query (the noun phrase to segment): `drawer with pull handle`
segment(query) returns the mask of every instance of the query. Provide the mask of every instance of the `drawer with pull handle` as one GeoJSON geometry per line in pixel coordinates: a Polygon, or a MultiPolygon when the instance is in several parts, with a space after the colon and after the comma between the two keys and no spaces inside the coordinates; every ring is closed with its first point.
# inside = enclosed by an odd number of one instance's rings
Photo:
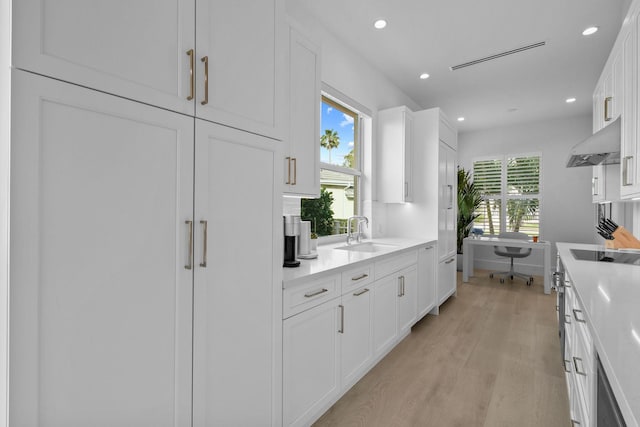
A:
{"type": "Polygon", "coordinates": [[[373,262],[362,266],[344,271],[341,275],[342,290],[342,294],[345,294],[366,284],[372,283],[374,278],[373,269],[373,262]]]}
{"type": "Polygon", "coordinates": [[[340,296],[340,284],[341,276],[338,274],[310,281],[300,285],[287,288],[283,291],[283,320],[291,316],[316,306],[324,302],[334,298],[340,296]]]}
{"type": "Polygon", "coordinates": [[[375,263],[375,279],[377,280],[402,269],[416,264],[418,259],[417,251],[413,251],[398,255],[392,257],[375,263]]]}

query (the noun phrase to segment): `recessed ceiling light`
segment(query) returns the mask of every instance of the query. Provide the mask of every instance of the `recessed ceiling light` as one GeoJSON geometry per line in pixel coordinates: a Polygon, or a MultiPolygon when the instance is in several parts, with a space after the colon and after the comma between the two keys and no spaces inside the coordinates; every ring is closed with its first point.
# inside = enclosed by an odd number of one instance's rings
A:
{"type": "Polygon", "coordinates": [[[431,76],[427,73],[423,73],[419,76],[421,80],[422,78],[423,80],[428,78],[431,76]]]}
{"type": "Polygon", "coordinates": [[[459,117],[458,116],[457,121],[462,122],[466,119],[463,117],[459,117]]]}
{"type": "Polygon", "coordinates": [[[377,29],[382,29],[386,27],[387,25],[387,21],[383,19],[379,19],[374,22],[374,27],[377,29]]]}
{"type": "Polygon", "coordinates": [[[593,26],[586,29],[581,33],[585,36],[587,36],[593,34],[598,31],[598,27],[594,26],[593,26]]]}
{"type": "Polygon", "coordinates": [[[567,99],[566,98],[566,103],[574,103],[576,100],[577,99],[572,97],[567,99]]]}

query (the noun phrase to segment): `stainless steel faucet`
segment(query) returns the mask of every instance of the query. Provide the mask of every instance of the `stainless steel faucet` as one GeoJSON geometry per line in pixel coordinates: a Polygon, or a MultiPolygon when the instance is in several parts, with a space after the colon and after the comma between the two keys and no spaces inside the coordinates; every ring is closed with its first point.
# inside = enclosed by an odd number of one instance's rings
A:
{"type": "Polygon", "coordinates": [[[351,244],[355,234],[356,243],[360,243],[362,238],[363,233],[362,228],[362,223],[364,223],[368,226],[369,221],[367,217],[363,216],[352,216],[347,219],[347,244],[351,244]],[[357,220],[356,229],[357,230],[354,234],[352,231],[352,227],[351,225],[353,220],[357,220]]]}

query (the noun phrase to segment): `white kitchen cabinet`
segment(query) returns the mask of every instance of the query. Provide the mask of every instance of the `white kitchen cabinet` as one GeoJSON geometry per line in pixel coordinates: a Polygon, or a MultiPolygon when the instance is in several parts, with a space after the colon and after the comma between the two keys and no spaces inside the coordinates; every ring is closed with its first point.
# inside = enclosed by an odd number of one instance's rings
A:
{"type": "Polygon", "coordinates": [[[194,313],[193,426],[247,425],[255,426],[268,424],[272,419],[272,388],[274,384],[274,322],[282,316],[274,305],[274,269],[281,265],[280,253],[274,250],[274,218],[281,218],[274,206],[277,188],[274,184],[274,169],[280,162],[276,159],[275,142],[256,135],[196,119],[195,168],[194,259],[194,313]],[[242,257],[238,257],[238,252],[231,248],[242,248],[242,257]],[[255,206],[260,206],[260,215],[255,215],[255,206]],[[248,261],[252,268],[245,268],[248,261]]]}
{"type": "Polygon", "coordinates": [[[291,317],[283,321],[283,398],[284,402],[283,417],[285,426],[302,426],[311,424],[322,410],[336,399],[340,392],[340,351],[340,298],[339,297],[291,317]]]}
{"type": "Polygon", "coordinates": [[[398,306],[397,310],[398,320],[398,335],[401,336],[410,332],[411,327],[415,324],[417,315],[417,289],[418,281],[417,266],[414,265],[397,273],[399,284],[399,289],[397,302],[398,306]]]}
{"type": "Polygon", "coordinates": [[[456,255],[454,254],[451,258],[438,262],[438,273],[437,296],[438,305],[440,305],[456,292],[457,288],[456,277],[456,255]]]}
{"type": "Polygon", "coordinates": [[[282,1],[179,0],[128,2],[124,1],[110,2],[74,0],[56,3],[55,8],[38,0],[22,0],[13,4],[13,63],[16,67],[145,103],[165,108],[274,138],[282,139],[282,121],[284,113],[283,73],[284,69],[283,39],[284,35],[282,1]]]}
{"type": "Polygon", "coordinates": [[[621,187],[620,191],[622,199],[631,199],[640,196],[640,171],[638,167],[638,160],[640,156],[640,145],[637,140],[638,130],[637,103],[640,96],[640,86],[638,82],[638,64],[639,56],[637,50],[639,44],[638,37],[639,32],[638,27],[640,23],[638,19],[638,10],[631,14],[630,18],[623,27],[621,34],[621,46],[623,58],[623,75],[625,96],[623,100],[621,152],[621,187]]]}
{"type": "Polygon", "coordinates": [[[320,192],[319,159],[320,147],[319,142],[320,110],[320,49],[301,34],[297,29],[289,27],[289,134],[284,146],[284,192],[288,194],[299,195],[311,197],[319,197],[320,192]]]}
{"type": "Polygon", "coordinates": [[[457,249],[456,244],[456,231],[457,193],[457,155],[454,149],[440,140],[439,147],[439,163],[438,186],[439,190],[438,213],[438,245],[439,261],[456,254],[457,249]]]}
{"type": "Polygon", "coordinates": [[[378,200],[385,203],[398,203],[411,202],[413,198],[412,166],[413,160],[412,148],[413,144],[413,113],[406,107],[402,106],[385,110],[378,111],[378,161],[377,170],[378,200]]]}
{"type": "Polygon", "coordinates": [[[592,167],[592,203],[598,203],[618,201],[620,198],[620,183],[619,179],[620,175],[620,164],[611,164],[607,165],[601,164],[592,167]]]}
{"type": "Polygon", "coordinates": [[[229,424],[231,420],[248,425],[279,424],[279,381],[273,373],[280,364],[276,348],[280,331],[279,285],[274,267],[281,265],[274,237],[281,213],[274,177],[276,142],[263,137],[18,70],[13,71],[11,295],[11,341],[9,398],[11,425],[37,425],[44,419],[48,425],[81,426],[95,425],[192,426],[229,424]],[[256,202],[263,208],[259,219],[253,213],[256,202]],[[228,247],[243,247],[242,259],[228,247]],[[244,269],[245,257],[251,258],[252,269],[244,269]],[[219,185],[232,177],[232,184],[219,185]]]}
{"type": "Polygon", "coordinates": [[[12,120],[11,259],[9,425],[89,426],[94,425],[191,426],[192,329],[193,273],[184,266],[189,263],[187,221],[193,219],[193,119],[188,117],[16,70],[13,71],[12,120]]]}
{"type": "Polygon", "coordinates": [[[380,356],[386,353],[395,343],[397,332],[397,324],[398,320],[397,311],[397,300],[399,292],[399,280],[395,275],[391,275],[376,281],[373,288],[373,304],[374,308],[373,319],[373,330],[374,334],[373,345],[374,357],[380,356]]]}
{"type": "Polygon", "coordinates": [[[418,249],[418,273],[417,306],[417,320],[421,319],[431,310],[436,306],[436,280],[437,270],[436,251],[435,244],[430,244],[418,249]]]}
{"type": "Polygon", "coordinates": [[[362,377],[370,368],[373,356],[373,324],[372,320],[373,310],[373,299],[370,285],[366,285],[342,295],[341,313],[342,317],[341,337],[341,385],[342,389],[350,387],[362,377]]]}

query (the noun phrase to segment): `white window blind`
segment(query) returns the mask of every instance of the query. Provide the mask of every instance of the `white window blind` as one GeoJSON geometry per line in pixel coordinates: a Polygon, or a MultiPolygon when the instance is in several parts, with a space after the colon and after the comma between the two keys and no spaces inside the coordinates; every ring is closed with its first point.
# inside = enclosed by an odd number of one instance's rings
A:
{"type": "Polygon", "coordinates": [[[539,235],[540,227],[540,155],[515,155],[475,161],[473,169],[474,184],[478,187],[483,197],[483,201],[477,211],[478,217],[474,222],[474,227],[483,229],[485,234],[499,234],[502,230],[509,231],[520,231],[532,236],[539,235]]]}

